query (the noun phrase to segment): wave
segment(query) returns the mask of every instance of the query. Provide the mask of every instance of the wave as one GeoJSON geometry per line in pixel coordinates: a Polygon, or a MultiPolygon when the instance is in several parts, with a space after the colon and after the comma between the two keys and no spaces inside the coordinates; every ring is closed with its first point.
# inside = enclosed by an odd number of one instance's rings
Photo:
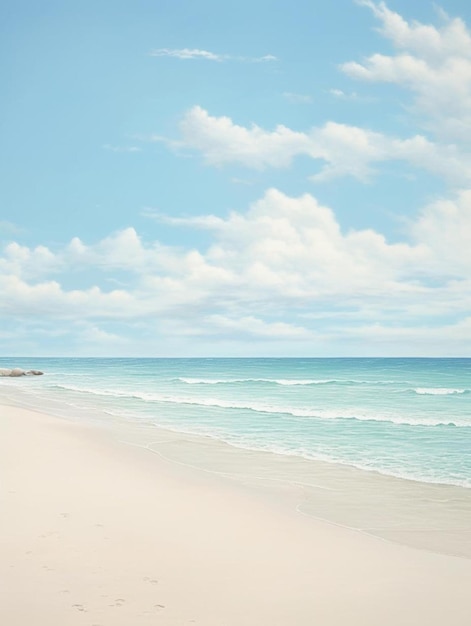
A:
{"type": "Polygon", "coordinates": [[[443,395],[464,394],[469,392],[469,389],[457,388],[432,388],[424,387],[422,388],[414,388],[413,390],[416,394],[423,395],[443,395]]]}
{"type": "MultiPolygon", "coordinates": [[[[378,385],[401,384],[400,381],[388,380],[366,380],[344,379],[281,379],[259,378],[240,378],[226,379],[196,378],[180,377],[173,380],[187,384],[200,385],[206,385],[253,383],[261,383],[288,386],[322,385],[331,384],[348,385],[363,384],[378,385]]],[[[403,380],[402,384],[405,384],[403,380]]]]}
{"type": "Polygon", "coordinates": [[[339,382],[333,379],[278,379],[256,378],[215,379],[191,378],[179,377],[175,380],[188,384],[198,384],[202,385],[207,384],[213,385],[222,384],[228,384],[251,383],[251,382],[272,384],[285,385],[304,385],[327,384],[337,382],[339,382]]]}
{"type": "MultiPolygon", "coordinates": [[[[159,422],[154,422],[155,427],[180,434],[208,438],[245,451],[262,452],[267,452],[282,456],[294,457],[357,469],[386,476],[430,484],[437,484],[457,486],[465,488],[471,488],[471,480],[465,477],[432,474],[425,468],[424,470],[396,467],[383,467],[372,460],[370,463],[343,456],[341,452],[332,450],[328,452],[311,450],[300,447],[293,448],[279,443],[249,439],[237,435],[217,433],[205,426],[167,424],[163,425],[159,422]]],[[[268,477],[263,477],[262,480],[272,480],[268,477]]],[[[332,490],[325,486],[323,489],[332,490]]],[[[299,484],[299,481],[295,479],[295,483],[299,484]]],[[[281,480],[277,478],[273,480],[281,480]]]]}
{"type": "MultiPolygon", "coordinates": [[[[382,467],[374,463],[367,463],[348,458],[343,457],[339,454],[304,450],[303,448],[295,449],[289,449],[282,446],[270,443],[259,443],[240,441],[227,437],[216,436],[206,432],[204,436],[223,442],[231,446],[236,448],[258,452],[270,452],[281,456],[298,457],[313,461],[318,461],[357,469],[386,476],[390,476],[404,480],[414,481],[429,484],[448,485],[466,488],[471,488],[471,480],[465,478],[451,477],[446,475],[442,476],[435,476],[426,471],[392,468],[382,467]]],[[[196,434],[189,431],[180,430],[179,432],[190,434],[196,434]]]]}
{"type": "Polygon", "coordinates": [[[471,427],[471,421],[435,418],[412,419],[398,415],[372,415],[353,409],[330,410],[317,408],[285,406],[274,405],[255,402],[239,402],[213,398],[185,397],[145,392],[87,388],[77,387],[73,385],[57,385],[53,387],[80,393],[108,397],[135,399],[150,402],[212,408],[219,408],[233,410],[245,410],[257,413],[276,415],[287,415],[297,418],[309,418],[323,420],[354,420],[364,422],[387,422],[399,425],[416,426],[442,426],[471,427]]]}

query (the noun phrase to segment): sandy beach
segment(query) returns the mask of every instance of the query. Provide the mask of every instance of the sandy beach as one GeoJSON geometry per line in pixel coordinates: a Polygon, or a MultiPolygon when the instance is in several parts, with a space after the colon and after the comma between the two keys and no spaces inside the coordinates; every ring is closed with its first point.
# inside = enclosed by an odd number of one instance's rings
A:
{"type": "Polygon", "coordinates": [[[280,502],[210,474],[167,462],[146,450],[121,443],[96,427],[78,424],[20,408],[0,406],[1,510],[0,623],[10,626],[127,626],[199,624],[203,626],[325,626],[468,625],[471,620],[471,561],[394,544],[304,516],[280,502]]]}

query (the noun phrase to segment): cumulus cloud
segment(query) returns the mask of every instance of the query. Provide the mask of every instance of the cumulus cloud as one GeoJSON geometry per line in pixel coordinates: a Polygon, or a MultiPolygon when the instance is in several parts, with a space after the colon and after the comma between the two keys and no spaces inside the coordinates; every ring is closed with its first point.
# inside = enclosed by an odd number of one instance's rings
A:
{"type": "Polygon", "coordinates": [[[365,319],[364,310],[369,311],[367,319],[395,320],[393,325],[449,315],[469,315],[471,304],[471,260],[467,238],[471,217],[471,193],[463,192],[455,198],[436,202],[426,207],[411,227],[411,240],[390,244],[382,234],[370,229],[343,231],[331,209],[322,205],[310,194],[292,197],[272,188],[245,212],[233,212],[224,218],[210,215],[186,218],[157,217],[177,227],[183,225],[208,230],[212,240],[208,248],[183,250],[143,240],[133,228],[124,229],[95,243],[85,243],[76,238],[55,252],[45,248],[31,250],[14,243],[4,247],[0,265],[0,314],[24,317],[70,320],[79,318],[90,321],[88,337],[97,336],[105,343],[109,337],[93,330],[101,320],[158,322],[183,326],[190,321],[191,333],[196,336],[249,337],[264,341],[274,337],[285,341],[313,340],[319,336],[319,325],[322,315],[310,316],[312,310],[323,313],[323,332],[340,333],[343,316],[329,318],[329,313],[340,301],[351,317],[358,311],[358,320],[365,319]],[[90,286],[81,290],[66,287],[70,273],[93,268],[90,286]],[[106,280],[118,271],[125,271],[132,275],[126,288],[106,290],[106,280]],[[42,264],[42,278],[30,268],[42,264]]]}
{"type": "Polygon", "coordinates": [[[302,133],[298,133],[280,125],[272,132],[266,131],[255,125],[249,128],[234,124],[231,118],[225,116],[219,117],[210,116],[208,112],[199,106],[195,106],[185,115],[180,125],[184,145],[202,152],[207,162],[216,165],[232,162],[238,163],[261,170],[265,167],[287,167],[291,162],[294,156],[302,152],[307,143],[307,137],[302,133]]]}
{"type": "MultiPolygon", "coordinates": [[[[150,138],[155,141],[165,141],[170,148],[177,150],[187,149],[199,152],[208,164],[218,166],[233,164],[260,170],[271,168],[289,168],[297,156],[307,156],[319,162],[320,171],[313,173],[312,179],[318,182],[341,176],[351,176],[366,183],[377,172],[379,164],[389,161],[399,161],[441,177],[456,187],[471,186],[471,152],[468,147],[471,136],[471,35],[463,20],[446,18],[440,27],[408,21],[382,3],[360,0],[359,4],[368,7],[380,23],[380,33],[392,43],[396,51],[390,55],[374,53],[362,62],[348,61],[341,66],[342,71],[351,77],[366,82],[389,82],[404,88],[413,95],[411,110],[416,113],[422,132],[407,137],[396,137],[368,129],[329,121],[323,125],[297,131],[279,123],[274,129],[266,129],[256,124],[244,126],[236,123],[228,116],[213,116],[200,106],[195,106],[186,113],[180,123],[181,140],[176,141],[158,137],[150,138]]],[[[363,101],[369,97],[331,88],[330,94],[338,99],[363,101]]],[[[284,97],[292,102],[309,102],[311,97],[285,91],[284,97]]]]}
{"type": "Polygon", "coordinates": [[[28,282],[14,275],[0,275],[0,289],[3,295],[0,305],[0,312],[9,315],[13,315],[19,318],[42,316],[58,319],[65,318],[73,319],[80,315],[84,317],[97,318],[103,317],[114,318],[128,318],[139,314],[142,308],[137,306],[130,294],[122,290],[114,290],[110,292],[106,292],[95,286],[80,290],[67,290],[57,281],[48,280],[36,283],[28,282]]]}
{"type": "Polygon", "coordinates": [[[471,248],[470,244],[471,230],[471,190],[460,191],[455,198],[442,199],[432,203],[425,208],[413,224],[412,229],[416,239],[421,241],[435,252],[436,258],[442,268],[444,267],[463,276],[471,272],[471,248]]]}
{"type": "Polygon", "coordinates": [[[370,8],[381,24],[380,31],[382,35],[389,39],[397,50],[394,55],[372,54],[364,62],[351,61],[342,65],[342,70],[353,78],[365,81],[393,83],[406,88],[414,94],[413,107],[418,116],[424,123],[425,128],[442,138],[458,142],[467,141],[471,138],[471,34],[463,20],[446,18],[444,24],[440,27],[405,20],[401,15],[389,9],[384,2],[376,3],[369,0],[363,0],[359,3],[370,8]]]}
{"type": "Polygon", "coordinates": [[[459,18],[450,19],[442,12],[442,16],[446,19],[443,28],[438,28],[415,21],[408,22],[399,14],[389,9],[385,2],[376,3],[371,0],[357,0],[358,5],[369,7],[375,16],[380,20],[381,24],[380,32],[398,48],[411,50],[429,59],[435,59],[451,55],[471,57],[471,37],[465,23],[459,18]]]}
{"type": "MultiPolygon", "coordinates": [[[[234,164],[257,170],[291,168],[298,156],[314,160],[312,178],[317,182],[345,175],[368,182],[384,162],[399,161],[444,178],[456,189],[422,207],[417,217],[409,221],[402,241],[393,243],[376,229],[343,229],[333,210],[308,193],[293,198],[273,187],[247,208],[224,215],[206,214],[187,217],[147,211],[147,215],[170,226],[205,230],[205,245],[195,248],[171,246],[147,239],[131,227],[112,233],[98,241],[85,241],[77,237],[54,249],[43,246],[29,247],[13,241],[4,245],[0,253],[0,317],[11,320],[48,320],[70,326],[82,319],[78,335],[84,343],[108,346],[121,343],[120,327],[140,327],[151,337],[189,337],[216,342],[245,341],[247,345],[278,340],[301,346],[336,341],[342,346],[377,345],[380,353],[402,350],[415,342],[424,353],[464,353],[471,348],[471,246],[471,153],[465,142],[471,137],[471,38],[464,21],[445,17],[440,28],[406,20],[382,3],[360,0],[378,19],[381,34],[394,44],[392,55],[373,54],[363,61],[349,61],[341,69],[355,80],[391,82],[412,92],[412,108],[424,122],[425,131],[405,137],[393,136],[366,128],[331,121],[299,131],[280,124],[271,129],[237,123],[229,116],[214,116],[200,106],[191,108],[180,123],[181,140],[170,141],[156,135],[149,140],[166,142],[172,149],[197,151],[213,167],[234,164]],[[80,273],[80,288],[73,282],[80,273]]],[[[273,57],[234,57],[196,49],[159,49],[154,55],[212,61],[271,61],[273,57]]],[[[332,96],[345,99],[349,93],[332,89],[332,96]]],[[[290,93],[283,96],[294,101],[302,96],[290,93]]]]}
{"type": "Polygon", "coordinates": [[[0,256],[0,274],[13,274],[17,276],[29,278],[36,277],[48,273],[52,273],[60,269],[61,262],[59,258],[45,246],[39,246],[32,248],[18,244],[17,242],[11,242],[4,246],[2,258],[0,256]]]}
{"type": "Polygon", "coordinates": [[[359,127],[330,121],[320,127],[314,127],[306,132],[295,131],[279,124],[274,130],[266,130],[254,124],[249,127],[238,125],[228,116],[214,117],[201,107],[195,106],[185,115],[180,124],[182,141],[177,145],[200,151],[208,164],[220,166],[232,163],[259,170],[270,168],[286,168],[292,165],[296,156],[304,155],[325,164],[312,178],[316,181],[322,181],[341,176],[351,176],[365,182],[375,173],[374,165],[385,161],[398,160],[444,177],[454,184],[461,185],[471,184],[471,154],[463,154],[455,145],[442,145],[432,142],[422,135],[417,135],[404,139],[390,136],[359,127]]]}

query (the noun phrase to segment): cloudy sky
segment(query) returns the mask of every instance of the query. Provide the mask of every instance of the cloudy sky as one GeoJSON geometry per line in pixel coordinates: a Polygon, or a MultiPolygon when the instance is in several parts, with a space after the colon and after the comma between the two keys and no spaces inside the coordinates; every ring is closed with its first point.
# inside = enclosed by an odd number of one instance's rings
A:
{"type": "Polygon", "coordinates": [[[240,0],[231,3],[218,0],[48,0],[19,0],[4,7],[0,30],[2,84],[0,222],[0,355],[222,356],[470,356],[471,343],[471,6],[467,0],[443,0],[440,7],[428,0],[334,0],[240,0]]]}

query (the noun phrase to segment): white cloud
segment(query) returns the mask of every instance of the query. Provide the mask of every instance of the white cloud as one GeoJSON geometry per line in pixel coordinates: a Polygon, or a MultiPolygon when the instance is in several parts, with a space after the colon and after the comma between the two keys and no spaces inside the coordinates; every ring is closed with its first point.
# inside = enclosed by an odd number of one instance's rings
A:
{"type": "Polygon", "coordinates": [[[356,91],[347,92],[341,89],[337,88],[332,88],[327,91],[330,95],[339,100],[342,100],[350,102],[363,103],[371,103],[376,101],[376,98],[370,96],[360,95],[356,91]]]}
{"type": "Polygon", "coordinates": [[[333,96],[340,99],[353,100],[359,99],[358,98],[358,94],[357,96],[356,92],[347,93],[340,89],[336,88],[329,89],[329,93],[333,96]]]}
{"type": "Polygon", "coordinates": [[[190,49],[186,48],[180,49],[174,49],[163,48],[150,51],[150,56],[163,57],[172,57],[185,60],[192,59],[201,59],[215,61],[222,61],[225,59],[225,55],[218,54],[200,49],[190,49]]]}
{"type": "MultiPolygon", "coordinates": [[[[374,53],[362,62],[352,61],[342,64],[341,69],[351,77],[368,82],[389,82],[407,89],[413,96],[412,110],[429,136],[418,134],[407,137],[395,137],[364,128],[329,121],[323,125],[300,131],[280,124],[270,131],[255,124],[248,126],[238,125],[228,116],[214,117],[198,105],[190,109],[180,123],[181,139],[173,142],[160,137],[150,138],[155,141],[164,141],[173,149],[180,151],[185,148],[200,152],[208,164],[219,166],[233,164],[261,170],[268,168],[289,168],[297,156],[307,156],[319,162],[320,170],[310,178],[318,182],[341,176],[350,176],[365,182],[372,178],[379,164],[389,161],[400,161],[443,178],[455,187],[471,186],[471,152],[469,148],[471,137],[471,34],[463,20],[444,17],[440,27],[407,20],[381,3],[370,0],[359,0],[359,4],[368,7],[380,23],[380,33],[392,43],[396,50],[390,55],[374,53]]],[[[338,99],[364,101],[369,97],[335,88],[329,93],[338,99]]],[[[310,97],[285,91],[284,97],[294,103],[308,102],[310,97]]]]}
{"type": "Polygon", "coordinates": [[[435,202],[426,207],[412,227],[416,239],[421,241],[434,251],[438,264],[437,273],[443,268],[450,272],[456,272],[463,276],[467,274],[471,276],[471,190],[461,191],[455,198],[444,199],[435,202]]]}
{"type": "Polygon", "coordinates": [[[314,181],[322,181],[341,176],[350,176],[366,182],[374,172],[374,164],[392,160],[398,160],[444,177],[454,184],[461,185],[471,184],[471,154],[463,154],[455,145],[439,145],[420,135],[402,139],[358,127],[328,121],[323,127],[315,127],[306,132],[294,131],[280,124],[272,132],[255,125],[248,127],[235,124],[230,117],[215,117],[199,106],[194,106],[184,117],[180,124],[182,141],[177,145],[200,151],[208,164],[219,166],[232,163],[255,169],[284,168],[291,166],[296,156],[305,155],[325,163],[320,172],[312,176],[314,181]]]}
{"type": "Polygon", "coordinates": [[[10,315],[19,319],[26,317],[45,317],[58,319],[65,318],[74,319],[81,316],[85,318],[98,318],[102,317],[115,318],[129,318],[140,314],[142,307],[138,307],[131,295],[123,290],[116,290],[106,293],[95,286],[87,289],[77,290],[65,290],[58,281],[45,281],[38,283],[29,283],[14,275],[0,275],[0,289],[2,296],[0,303],[0,313],[10,315]]]}
{"type": "Polygon", "coordinates": [[[360,4],[369,7],[381,24],[380,32],[391,41],[398,50],[397,54],[389,56],[382,54],[373,54],[363,62],[349,62],[342,65],[343,71],[353,78],[372,82],[377,81],[393,83],[411,90],[414,95],[414,109],[428,130],[440,137],[459,142],[469,141],[471,137],[471,34],[462,19],[447,19],[441,28],[416,22],[409,22],[397,13],[390,10],[385,3],[375,3],[369,0],[362,0],[360,4]]]}
{"type": "Polygon", "coordinates": [[[411,50],[431,60],[451,55],[471,57],[471,37],[463,20],[459,18],[451,19],[442,13],[445,23],[441,29],[415,21],[409,22],[399,14],[389,9],[384,1],[377,3],[370,0],[357,0],[358,4],[370,8],[374,14],[382,23],[381,33],[393,43],[397,48],[411,50]]]}
{"type": "MultiPolygon", "coordinates": [[[[411,240],[390,244],[382,234],[370,229],[343,232],[331,209],[322,205],[309,194],[292,198],[273,188],[244,212],[233,212],[225,218],[210,215],[184,218],[155,217],[175,226],[202,228],[210,233],[212,243],[204,250],[181,249],[144,241],[132,227],[115,233],[91,245],[76,238],[55,252],[43,247],[29,248],[15,244],[6,245],[0,258],[0,314],[5,319],[53,320],[59,325],[79,318],[86,325],[84,339],[112,346],[116,333],[101,325],[104,321],[129,324],[139,322],[150,329],[157,323],[168,336],[183,337],[185,326],[193,337],[229,341],[233,339],[306,343],[346,338],[352,341],[366,340],[366,324],[362,331],[361,320],[378,321],[371,335],[381,341],[386,337],[402,337],[398,327],[411,329],[421,324],[430,340],[441,326],[450,327],[448,336],[456,336],[471,308],[471,260],[467,235],[471,227],[471,191],[425,206],[418,219],[410,224],[411,240]],[[93,269],[86,288],[74,289],[66,287],[72,274],[93,269]],[[128,273],[127,286],[111,290],[105,287],[122,270],[128,273]],[[458,319],[454,323],[442,321],[447,315],[458,319]],[[335,316],[336,307],[343,309],[335,316]]],[[[410,340],[404,330],[403,340],[410,340]]]]}
{"type": "Polygon", "coordinates": [[[207,162],[216,165],[232,162],[239,163],[257,169],[262,169],[267,166],[274,167],[285,167],[289,165],[295,155],[300,153],[307,144],[307,137],[302,133],[298,133],[280,125],[272,132],[265,131],[256,125],[248,128],[234,124],[229,117],[212,117],[201,107],[195,106],[188,112],[180,123],[180,127],[184,144],[191,148],[199,150],[203,153],[207,162]]]}
{"type": "Polygon", "coordinates": [[[252,60],[256,62],[268,62],[277,61],[278,59],[275,55],[269,54],[267,54],[260,57],[254,57],[252,60]]]}
{"type": "Polygon", "coordinates": [[[4,247],[3,255],[0,259],[0,273],[9,273],[28,278],[33,278],[48,273],[54,272],[60,269],[60,261],[46,246],[38,246],[34,248],[23,246],[15,242],[11,242],[4,247]]]}
{"type": "MultiPolygon", "coordinates": [[[[38,334],[71,332],[83,345],[124,346],[129,328],[139,328],[150,337],[178,342],[186,337],[228,345],[234,338],[250,345],[256,342],[285,341],[297,346],[337,341],[337,345],[378,346],[381,352],[405,349],[444,353],[450,345],[455,354],[471,350],[471,245],[471,152],[466,142],[471,138],[471,36],[463,21],[446,17],[439,27],[408,21],[381,2],[357,0],[371,10],[380,24],[380,33],[394,44],[393,54],[371,54],[366,60],[346,62],[341,69],[354,79],[388,82],[408,89],[413,98],[413,109],[429,133],[400,137],[333,121],[299,131],[280,124],[273,129],[235,123],[229,116],[214,117],[198,105],[189,110],[180,122],[181,139],[175,142],[154,134],[147,140],[164,142],[176,151],[198,151],[209,165],[235,164],[258,170],[291,167],[298,156],[317,161],[311,178],[317,182],[345,175],[368,182],[383,162],[399,161],[439,176],[460,190],[428,204],[405,226],[409,229],[401,242],[391,243],[383,234],[372,229],[343,230],[331,208],[322,205],[309,193],[293,198],[272,187],[245,211],[234,211],[226,215],[171,216],[147,210],[146,215],[173,227],[204,229],[210,243],[195,250],[147,240],[130,226],[94,242],[74,238],[66,245],[27,247],[15,241],[4,245],[0,253],[0,318],[36,329],[38,334]]],[[[152,52],[152,56],[219,62],[272,62],[275,56],[245,57],[187,48],[177,49],[161,48],[152,52]]],[[[309,104],[312,97],[285,91],[282,97],[297,104],[309,104]]],[[[364,100],[355,93],[331,88],[330,95],[345,100],[364,100]]],[[[105,144],[102,148],[115,152],[137,152],[139,147],[105,144]]],[[[0,230],[14,232],[8,224],[0,223],[0,230]]],[[[9,326],[0,339],[11,339],[9,326]]]]}
{"type": "Polygon", "coordinates": [[[260,63],[276,61],[278,57],[268,54],[258,57],[248,57],[235,55],[214,53],[203,49],[191,49],[187,48],[177,49],[162,48],[153,50],[149,53],[150,56],[159,57],[171,57],[186,60],[190,60],[199,59],[219,62],[228,61],[253,62],[260,63]]]}

